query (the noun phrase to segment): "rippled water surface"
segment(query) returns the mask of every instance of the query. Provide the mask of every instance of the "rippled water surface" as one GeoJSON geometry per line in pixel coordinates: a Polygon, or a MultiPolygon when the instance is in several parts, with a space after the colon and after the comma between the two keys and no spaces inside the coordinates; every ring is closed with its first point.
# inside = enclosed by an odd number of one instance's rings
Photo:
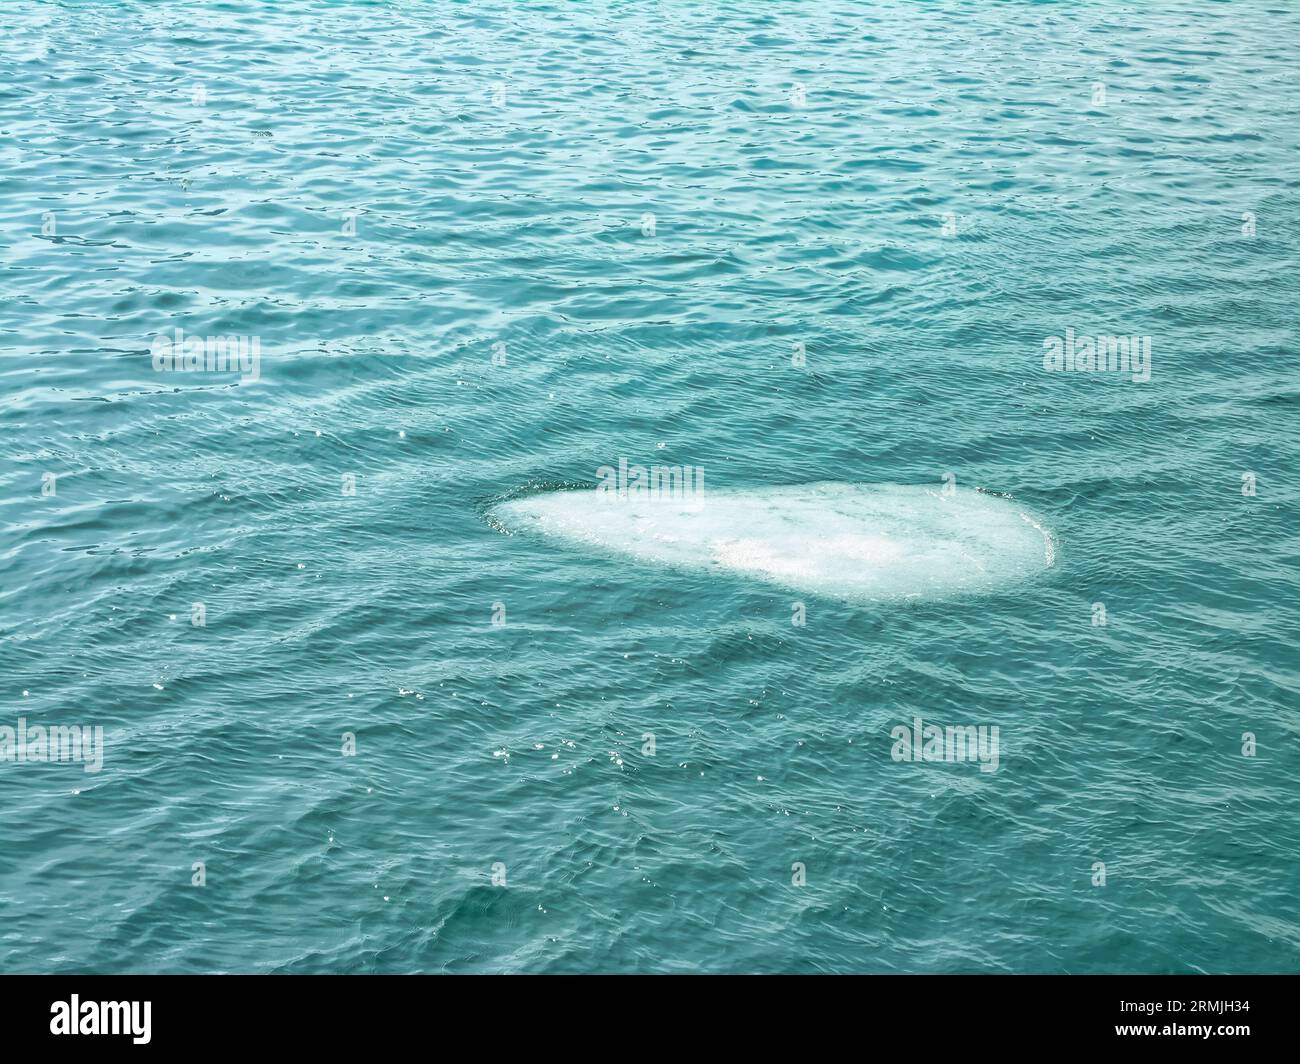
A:
{"type": "Polygon", "coordinates": [[[317,3],[6,3],[0,34],[0,723],[103,726],[103,768],[0,760],[0,969],[11,971],[798,971],[1294,971],[1300,968],[1300,540],[1297,535],[1300,8],[1281,2],[1118,4],[772,2],[317,3]],[[872,602],[502,532],[493,509],[537,491],[588,486],[617,461],[706,468],[706,493],[830,483],[996,491],[1043,520],[1059,544],[1051,571],[971,595],[872,602]],[[923,722],[999,727],[999,766],[896,761],[891,729],[923,722]],[[1045,370],[1045,338],[1149,336],[1149,374],[1045,370]],[[155,338],[255,337],[256,373],[157,370],[155,338]]]}

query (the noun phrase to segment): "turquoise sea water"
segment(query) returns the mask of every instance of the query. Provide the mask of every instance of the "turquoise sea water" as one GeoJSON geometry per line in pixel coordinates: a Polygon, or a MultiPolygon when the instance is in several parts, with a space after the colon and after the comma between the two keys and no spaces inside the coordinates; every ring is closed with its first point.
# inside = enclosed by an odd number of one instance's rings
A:
{"type": "MultiPolygon", "coordinates": [[[[0,724],[103,726],[103,768],[0,760],[0,971],[335,972],[1244,972],[1300,970],[1300,543],[1297,530],[1300,9],[1289,3],[444,3],[317,3],[6,3],[0,11],[0,724]],[[594,484],[618,460],[705,468],[707,493],[823,483],[987,488],[1040,515],[1058,541],[1052,568],[978,593],[872,600],[798,591],[727,566],[680,568],[499,527],[493,508],[534,491],[594,484]],[[922,721],[999,727],[999,769],[894,760],[892,728],[922,721]],[[1045,370],[1044,340],[1069,332],[1150,337],[1150,375],[1045,370]],[[154,370],[152,343],[183,335],[257,337],[260,376],[154,370]]],[[[797,564],[819,544],[819,521],[787,526],[767,565],[797,564]]]]}

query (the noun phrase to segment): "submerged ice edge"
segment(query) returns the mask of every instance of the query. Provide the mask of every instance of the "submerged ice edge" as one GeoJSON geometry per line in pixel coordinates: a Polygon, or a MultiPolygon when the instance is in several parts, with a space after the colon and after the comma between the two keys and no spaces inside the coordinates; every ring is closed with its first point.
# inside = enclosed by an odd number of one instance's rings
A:
{"type": "Polygon", "coordinates": [[[535,493],[505,501],[488,513],[489,523],[503,532],[535,531],[574,547],[623,558],[638,566],[728,573],[799,591],[853,601],[928,598],[987,591],[1039,575],[1056,565],[1057,539],[1042,519],[1007,497],[967,490],[938,491],[926,486],[825,483],[717,491],[693,500],[611,498],[595,490],[535,493]]]}

